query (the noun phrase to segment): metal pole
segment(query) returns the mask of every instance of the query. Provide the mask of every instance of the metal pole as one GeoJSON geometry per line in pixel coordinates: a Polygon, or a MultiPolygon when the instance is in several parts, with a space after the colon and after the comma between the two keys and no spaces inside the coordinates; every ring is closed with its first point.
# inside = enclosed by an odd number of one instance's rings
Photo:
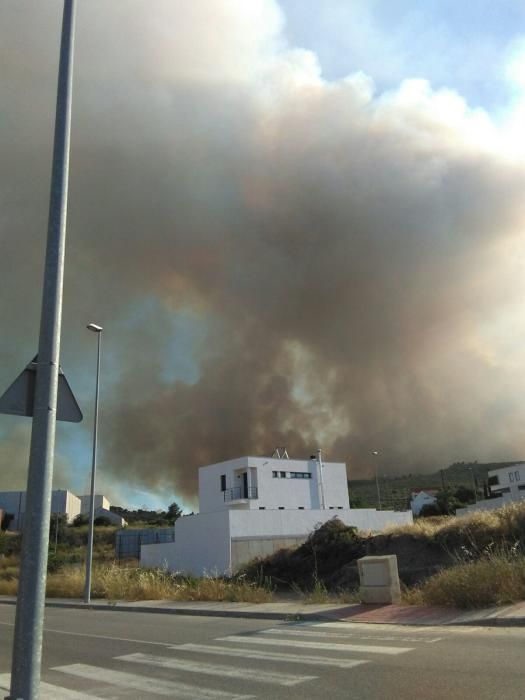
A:
{"type": "Polygon", "coordinates": [[[319,476],[319,481],[321,501],[320,505],[323,510],[326,508],[325,501],[324,483],[324,479],[323,468],[324,470],[322,459],[322,452],[320,448],[317,451],[318,458],[319,476]]]}
{"type": "Polygon", "coordinates": [[[97,333],[98,338],[97,349],[97,360],[96,383],[94,417],[93,440],[91,482],[89,524],[89,529],[87,551],[84,597],[85,604],[90,604],[93,548],[94,522],[95,500],[96,459],[97,449],[98,425],[99,382],[100,372],[101,342],[102,327],[97,333]]]}
{"type": "Polygon", "coordinates": [[[477,503],[477,486],[475,477],[474,470],[471,466],[469,469],[471,473],[473,488],[475,500],[475,503],[477,503]]]}
{"type": "Polygon", "coordinates": [[[381,496],[380,491],[380,487],[378,473],[378,459],[379,452],[377,451],[373,451],[372,454],[376,457],[375,464],[375,475],[376,485],[378,504],[378,510],[382,510],[381,496]]]}
{"type": "Polygon", "coordinates": [[[14,634],[10,696],[11,700],[38,700],[41,668],[44,608],[48,550],[57,399],[67,209],[74,24],[74,0],[64,0],[59,66],[48,228],[33,416],[20,572],[14,634]]]}

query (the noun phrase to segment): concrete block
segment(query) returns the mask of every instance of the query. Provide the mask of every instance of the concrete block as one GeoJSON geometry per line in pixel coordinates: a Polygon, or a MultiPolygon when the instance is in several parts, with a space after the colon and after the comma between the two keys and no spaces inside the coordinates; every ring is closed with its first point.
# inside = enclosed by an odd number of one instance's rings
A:
{"type": "Polygon", "coordinates": [[[362,603],[375,604],[396,604],[400,602],[401,598],[400,585],[398,571],[397,559],[396,555],[387,555],[385,556],[370,556],[361,558],[357,561],[360,581],[360,598],[362,603]]]}

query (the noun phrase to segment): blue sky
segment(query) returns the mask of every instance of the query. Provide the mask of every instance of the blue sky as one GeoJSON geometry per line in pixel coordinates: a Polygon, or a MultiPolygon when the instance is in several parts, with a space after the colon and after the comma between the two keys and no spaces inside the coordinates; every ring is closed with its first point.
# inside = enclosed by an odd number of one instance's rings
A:
{"type": "Polygon", "coordinates": [[[525,4],[515,0],[418,0],[324,0],[280,0],[286,19],[286,33],[292,43],[316,52],[326,79],[334,80],[360,70],[373,78],[379,91],[395,88],[405,78],[425,78],[436,88],[448,87],[457,90],[473,106],[479,106],[495,113],[506,107],[513,96],[513,89],[506,78],[506,65],[514,49],[523,42],[525,35],[525,4]]]}

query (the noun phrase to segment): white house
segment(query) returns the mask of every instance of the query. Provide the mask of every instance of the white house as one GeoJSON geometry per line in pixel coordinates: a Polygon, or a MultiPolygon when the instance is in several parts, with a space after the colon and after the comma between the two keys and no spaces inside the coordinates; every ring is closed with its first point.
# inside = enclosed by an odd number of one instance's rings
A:
{"type": "Polygon", "coordinates": [[[436,493],[437,495],[439,489],[428,488],[430,489],[414,489],[411,493],[410,505],[413,515],[419,515],[424,506],[429,505],[433,505],[437,503],[436,493]]]}
{"type": "Polygon", "coordinates": [[[170,570],[201,575],[207,573],[229,574],[253,557],[268,555],[281,548],[303,543],[316,526],[336,516],[345,524],[355,526],[362,530],[378,531],[388,526],[412,522],[412,512],[377,511],[373,509],[350,509],[348,494],[346,468],[344,463],[322,463],[320,451],[308,460],[288,459],[286,454],[272,457],[244,457],[200,468],[199,473],[199,492],[200,514],[179,518],[175,524],[175,542],[142,545],[140,563],[144,567],[164,567],[170,570]]]}
{"type": "Polygon", "coordinates": [[[486,499],[464,508],[459,508],[455,511],[457,516],[465,515],[477,511],[493,510],[509,504],[513,502],[525,499],[525,463],[518,463],[513,465],[488,472],[488,485],[492,498],[486,499]]]}

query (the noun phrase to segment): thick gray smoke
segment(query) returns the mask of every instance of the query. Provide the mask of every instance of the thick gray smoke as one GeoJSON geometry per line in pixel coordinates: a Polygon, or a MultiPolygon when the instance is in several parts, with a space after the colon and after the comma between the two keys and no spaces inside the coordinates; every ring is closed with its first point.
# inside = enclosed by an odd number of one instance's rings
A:
{"type": "MultiPolygon", "coordinates": [[[[471,111],[453,92],[434,93],[423,81],[408,81],[393,93],[375,97],[369,79],[358,74],[332,85],[321,79],[314,55],[286,46],[280,12],[272,0],[112,1],[79,3],[70,204],[62,360],[87,403],[91,401],[94,346],[82,328],[91,319],[105,326],[101,461],[114,478],[158,491],[169,488],[189,499],[195,495],[197,466],[240,455],[267,453],[277,444],[302,457],[321,444],[328,458],[347,461],[353,476],[367,473],[372,448],[381,450],[385,470],[406,472],[441,467],[457,459],[507,459],[524,456],[523,360],[516,351],[525,329],[517,313],[524,286],[518,260],[523,250],[525,164],[499,144],[497,130],[482,113],[471,111]]],[[[2,327],[10,329],[0,347],[4,385],[29,360],[36,343],[48,194],[60,3],[17,2],[0,9],[2,80],[0,138],[2,327]]],[[[14,426],[13,419],[2,419],[6,435],[14,426]]]]}

